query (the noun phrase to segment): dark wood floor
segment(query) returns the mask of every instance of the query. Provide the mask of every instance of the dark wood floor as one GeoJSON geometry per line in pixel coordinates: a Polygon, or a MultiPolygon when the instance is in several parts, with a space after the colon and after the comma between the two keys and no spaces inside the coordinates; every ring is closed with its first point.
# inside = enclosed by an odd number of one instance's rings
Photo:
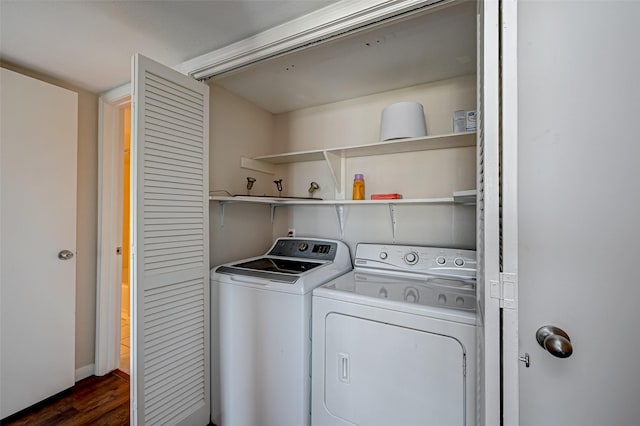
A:
{"type": "Polygon", "coordinates": [[[99,377],[93,376],[80,381],[72,388],[45,401],[0,421],[1,426],[32,425],[36,426],[62,425],[66,426],[99,425],[112,426],[129,425],[129,377],[123,373],[115,372],[99,377]]]}

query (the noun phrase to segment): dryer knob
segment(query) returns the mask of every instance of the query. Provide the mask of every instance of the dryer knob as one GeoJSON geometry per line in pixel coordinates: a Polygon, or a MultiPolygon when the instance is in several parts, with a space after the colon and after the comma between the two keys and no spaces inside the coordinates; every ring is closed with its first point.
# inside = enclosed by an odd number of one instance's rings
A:
{"type": "Polygon", "coordinates": [[[445,305],[447,301],[447,299],[446,295],[442,294],[438,295],[438,303],[445,305]]]}
{"type": "Polygon", "coordinates": [[[456,305],[460,307],[464,306],[464,301],[463,297],[459,296],[456,299],[456,305]]]}
{"type": "Polygon", "coordinates": [[[410,287],[405,290],[404,295],[404,299],[406,302],[413,303],[417,303],[419,299],[419,295],[418,290],[412,287],[410,287]]]}
{"type": "Polygon", "coordinates": [[[386,252],[381,252],[379,256],[380,258],[380,259],[384,260],[388,258],[388,253],[386,252]]]}
{"type": "Polygon", "coordinates": [[[460,258],[456,258],[454,261],[454,262],[457,267],[461,267],[464,266],[465,262],[464,259],[460,258]]]}
{"type": "Polygon", "coordinates": [[[439,265],[443,265],[447,262],[446,261],[445,257],[441,256],[440,256],[436,259],[436,263],[439,265]]]}

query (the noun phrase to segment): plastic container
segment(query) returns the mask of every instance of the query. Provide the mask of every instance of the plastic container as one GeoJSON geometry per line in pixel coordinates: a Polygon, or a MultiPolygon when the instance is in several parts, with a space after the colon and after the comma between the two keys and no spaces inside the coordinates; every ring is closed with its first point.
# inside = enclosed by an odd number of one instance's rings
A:
{"type": "Polygon", "coordinates": [[[426,122],[423,107],[420,103],[414,102],[400,102],[385,107],[382,113],[380,132],[380,140],[383,141],[395,139],[422,137],[427,136],[426,122]]]}
{"type": "Polygon", "coordinates": [[[352,200],[364,200],[365,189],[365,185],[364,178],[363,174],[355,174],[354,178],[353,187],[353,191],[352,200]]]}

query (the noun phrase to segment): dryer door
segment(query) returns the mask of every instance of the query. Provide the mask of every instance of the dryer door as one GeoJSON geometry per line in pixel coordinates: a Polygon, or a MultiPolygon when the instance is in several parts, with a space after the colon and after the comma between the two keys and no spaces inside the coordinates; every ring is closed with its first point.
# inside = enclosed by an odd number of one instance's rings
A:
{"type": "Polygon", "coordinates": [[[325,377],[325,405],[329,412],[351,424],[368,425],[434,425],[463,426],[465,422],[465,353],[459,341],[450,337],[335,313],[331,313],[326,318],[325,377]]]}

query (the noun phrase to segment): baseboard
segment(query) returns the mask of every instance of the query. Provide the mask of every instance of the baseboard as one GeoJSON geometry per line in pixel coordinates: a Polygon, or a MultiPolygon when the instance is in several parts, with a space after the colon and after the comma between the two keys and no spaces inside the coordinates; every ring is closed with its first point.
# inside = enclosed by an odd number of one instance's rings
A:
{"type": "Polygon", "coordinates": [[[75,372],[75,381],[77,382],[92,375],[94,375],[95,367],[93,363],[76,369],[75,372]]]}

